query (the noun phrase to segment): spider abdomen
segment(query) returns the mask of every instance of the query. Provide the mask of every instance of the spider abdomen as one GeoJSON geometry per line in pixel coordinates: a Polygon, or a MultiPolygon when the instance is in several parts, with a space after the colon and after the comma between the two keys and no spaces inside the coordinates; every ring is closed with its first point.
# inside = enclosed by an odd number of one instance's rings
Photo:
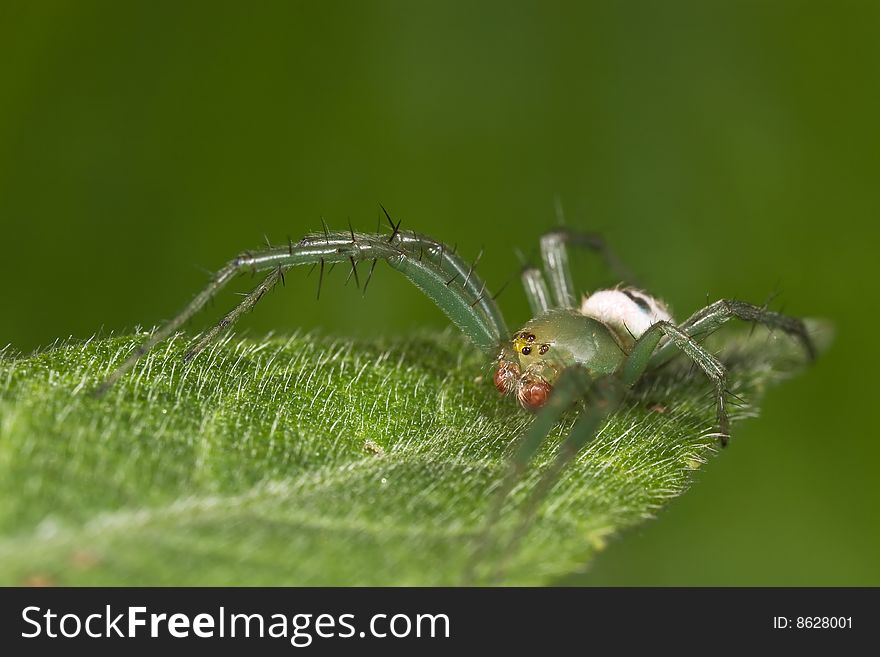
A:
{"type": "Polygon", "coordinates": [[[660,321],[674,321],[666,305],[660,300],[642,291],[632,288],[600,290],[583,298],[580,309],[581,314],[594,318],[607,326],[614,334],[620,344],[628,351],[636,340],[640,337],[653,325],[660,321]]]}

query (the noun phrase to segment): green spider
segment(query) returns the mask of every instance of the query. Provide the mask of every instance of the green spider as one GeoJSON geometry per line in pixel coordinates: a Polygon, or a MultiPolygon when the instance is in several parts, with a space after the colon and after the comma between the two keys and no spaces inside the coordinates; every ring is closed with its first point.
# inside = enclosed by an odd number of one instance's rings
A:
{"type": "Polygon", "coordinates": [[[268,270],[266,278],[185,354],[187,361],[197,355],[284,278],[284,273],[293,266],[309,264],[320,267],[319,292],[326,264],[348,263],[358,285],[358,262],[371,261],[365,289],[379,260],[384,260],[426,294],[470,340],[495,362],[494,384],[500,393],[514,396],[524,409],[540,411],[521,437],[499,496],[502,500],[560,418],[574,407],[579,415],[534,494],[536,500],[570,459],[593,437],[630,389],[645,373],[669,360],[680,350],[704,373],[714,388],[718,435],[723,446],[729,439],[726,375],[724,365],[698,342],[734,317],[782,330],[798,339],[811,360],[816,352],[803,321],[749,303],[723,299],[702,308],[681,324],[676,324],[665,305],[655,297],[626,284],[626,272],[599,236],[560,227],[540,237],[544,273],[531,266],[522,271],[522,281],[534,317],[511,335],[496,301],[474,270],[450,248],[428,236],[403,232],[385,211],[393,232],[389,235],[343,232],[312,233],[297,243],[242,254],[227,263],[178,315],[159,328],[108,377],[98,391],[104,392],[156,344],[172,335],[238,273],[268,270]],[[616,288],[596,291],[577,304],[566,252],[569,244],[597,252],[625,283],[616,288]]]}

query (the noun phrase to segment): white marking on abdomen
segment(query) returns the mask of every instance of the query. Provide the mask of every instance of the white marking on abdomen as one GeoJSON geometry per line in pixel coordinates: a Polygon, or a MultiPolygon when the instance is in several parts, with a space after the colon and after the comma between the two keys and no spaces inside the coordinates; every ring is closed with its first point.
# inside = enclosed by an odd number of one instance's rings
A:
{"type": "Polygon", "coordinates": [[[651,326],[661,320],[674,321],[667,307],[662,301],[633,288],[600,290],[583,299],[580,309],[581,314],[597,319],[610,327],[623,339],[639,338],[651,326]]]}

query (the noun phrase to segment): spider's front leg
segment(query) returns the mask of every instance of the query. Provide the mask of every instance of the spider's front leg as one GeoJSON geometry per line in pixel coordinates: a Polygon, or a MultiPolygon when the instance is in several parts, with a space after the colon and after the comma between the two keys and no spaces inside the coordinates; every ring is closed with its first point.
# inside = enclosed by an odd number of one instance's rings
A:
{"type": "Polygon", "coordinates": [[[284,269],[279,265],[268,274],[251,292],[246,295],[242,301],[209,330],[202,335],[198,342],[189,349],[184,356],[184,360],[188,361],[195,357],[224,332],[232,327],[241,316],[252,309],[263,296],[277,285],[279,281],[284,281],[284,269]]]}
{"type": "Polygon", "coordinates": [[[503,568],[505,560],[512,555],[520,539],[525,535],[538,507],[568,464],[596,434],[609,414],[618,406],[626,392],[619,378],[608,374],[593,379],[583,365],[574,365],[564,369],[556,380],[550,397],[515,444],[515,450],[509,461],[506,474],[494,495],[481,537],[471,560],[470,575],[481,559],[495,543],[495,531],[504,506],[513,489],[526,475],[528,467],[544,442],[565,414],[576,409],[578,414],[569,434],[564,437],[552,462],[546,467],[534,489],[530,493],[520,513],[520,521],[514,530],[498,565],[498,569],[503,568]]]}
{"type": "Polygon", "coordinates": [[[270,271],[266,279],[212,329],[203,336],[186,356],[191,358],[254,306],[265,293],[283,279],[284,271],[294,266],[312,264],[320,266],[322,276],[326,264],[349,263],[355,276],[357,262],[371,260],[370,276],[377,261],[384,260],[424,292],[474,344],[488,354],[494,354],[507,330],[499,309],[474,270],[474,265],[468,265],[443,244],[426,236],[414,234],[403,235],[389,217],[392,227],[391,236],[350,232],[326,232],[307,236],[298,243],[240,255],[218,271],[210,282],[179,314],[159,328],[107,377],[96,392],[99,396],[124,375],[136,362],[156,345],[173,334],[238,274],[247,271],[270,271]]]}
{"type": "MultiPolygon", "coordinates": [[[[506,549],[505,561],[513,554],[520,541],[527,533],[536,515],[539,506],[556,483],[565,469],[577,455],[597,434],[604,425],[609,415],[616,410],[625,396],[626,391],[620,379],[613,375],[605,375],[593,380],[578,402],[581,406],[577,417],[569,433],[563,439],[553,460],[544,471],[522,508],[520,521],[506,549]]],[[[506,564],[502,561],[501,568],[506,564]]]]}

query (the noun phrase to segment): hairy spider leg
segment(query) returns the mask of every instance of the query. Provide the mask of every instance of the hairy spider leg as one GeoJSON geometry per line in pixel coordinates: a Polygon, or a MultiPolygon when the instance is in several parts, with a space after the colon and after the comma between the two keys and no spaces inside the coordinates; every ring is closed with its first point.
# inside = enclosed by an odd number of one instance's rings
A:
{"type": "Polygon", "coordinates": [[[635,343],[630,353],[619,369],[618,374],[626,387],[631,388],[652,364],[652,357],[662,337],[668,338],[670,346],[683,352],[703,371],[715,388],[716,400],[716,421],[718,433],[722,446],[726,446],[729,439],[729,420],[727,412],[727,372],[720,360],[710,353],[685,331],[671,323],[664,320],[652,325],[635,343]]]}
{"type": "Polygon", "coordinates": [[[263,296],[277,285],[284,278],[284,268],[278,266],[270,271],[268,275],[236,306],[208,331],[203,334],[195,345],[186,352],[183,360],[188,361],[195,357],[217,338],[223,332],[230,329],[241,316],[250,311],[263,296]]]}
{"type": "MultiPolygon", "coordinates": [[[[798,318],[767,310],[766,308],[742,301],[721,299],[696,312],[678,327],[691,338],[703,339],[717,330],[730,319],[736,318],[757,324],[762,324],[772,329],[780,329],[797,339],[803,347],[810,362],[816,358],[816,349],[803,321],[798,318]]],[[[653,355],[651,364],[655,366],[666,362],[674,353],[675,343],[667,342],[659,347],[653,355]]]]}
{"type": "MultiPolygon", "coordinates": [[[[356,233],[326,233],[307,236],[297,244],[271,248],[252,253],[243,253],[226,264],[180,313],[157,330],[108,376],[95,393],[100,395],[110,387],[144,355],[157,344],[171,335],[195,314],[234,277],[241,272],[285,269],[296,265],[383,260],[400,272],[430,298],[473,343],[487,354],[494,354],[502,340],[507,338],[507,328],[493,299],[477,291],[486,287],[471,268],[465,271],[465,279],[458,280],[464,265],[455,255],[449,255],[446,246],[427,237],[404,238],[395,227],[390,239],[380,235],[356,233]],[[437,251],[436,261],[422,252],[426,249],[437,251]],[[443,266],[446,262],[454,271],[453,277],[443,266]],[[417,243],[422,250],[413,249],[417,243]]],[[[262,295],[259,286],[244,300],[256,302],[262,295]]]]}
{"type": "MultiPolygon", "coordinates": [[[[492,299],[485,296],[485,285],[473,274],[477,262],[468,265],[445,245],[430,238],[413,233],[406,235],[398,231],[399,224],[394,224],[389,215],[388,219],[393,229],[392,237],[406,249],[413,252],[417,246],[420,258],[428,257],[436,260],[441,269],[446,268],[456,279],[460,276],[462,280],[462,286],[475,297],[472,305],[480,305],[500,330],[506,334],[507,329],[499,309],[492,299]]],[[[186,353],[185,361],[195,357],[224,331],[230,329],[240,316],[251,310],[264,294],[284,279],[284,268],[280,267],[274,270],[231,311],[200,339],[198,343],[186,353]]],[[[351,268],[349,278],[354,275],[356,284],[360,287],[355,261],[353,257],[349,257],[351,268]]],[[[325,227],[324,240],[329,239],[329,233],[325,227]]],[[[348,235],[354,236],[353,229],[348,235]]]]}
{"type": "Polygon", "coordinates": [[[476,275],[475,271],[478,258],[472,264],[467,264],[455,251],[444,244],[427,236],[414,233],[405,234],[401,233],[397,236],[401,245],[410,252],[414,252],[418,247],[420,255],[426,251],[436,259],[440,268],[453,274],[453,281],[463,280],[462,286],[473,298],[473,305],[479,307],[489,320],[501,340],[509,336],[505,320],[499,306],[495,301],[496,295],[489,295],[486,289],[486,284],[476,275]]]}
{"type": "Polygon", "coordinates": [[[566,245],[570,244],[594,251],[602,257],[607,267],[624,283],[635,283],[635,278],[609,248],[602,237],[598,234],[581,232],[565,228],[558,228],[542,235],[540,243],[544,266],[557,307],[562,308],[574,308],[577,300],[571,275],[566,245]]]}

